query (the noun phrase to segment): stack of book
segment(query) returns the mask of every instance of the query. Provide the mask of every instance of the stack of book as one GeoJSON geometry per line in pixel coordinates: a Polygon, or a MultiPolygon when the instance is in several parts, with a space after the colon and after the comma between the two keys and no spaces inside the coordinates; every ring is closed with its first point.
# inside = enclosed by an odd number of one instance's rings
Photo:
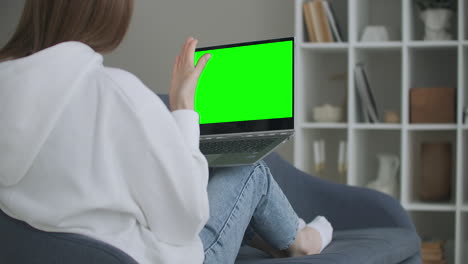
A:
{"type": "Polygon", "coordinates": [[[313,0],[304,3],[303,7],[305,24],[307,29],[308,38],[309,42],[343,42],[342,38],[338,24],[331,5],[327,0],[313,0]]]}
{"type": "Polygon", "coordinates": [[[428,242],[423,242],[421,248],[423,264],[446,264],[447,262],[445,259],[443,250],[444,248],[444,244],[446,244],[442,241],[432,241],[428,242]]]}

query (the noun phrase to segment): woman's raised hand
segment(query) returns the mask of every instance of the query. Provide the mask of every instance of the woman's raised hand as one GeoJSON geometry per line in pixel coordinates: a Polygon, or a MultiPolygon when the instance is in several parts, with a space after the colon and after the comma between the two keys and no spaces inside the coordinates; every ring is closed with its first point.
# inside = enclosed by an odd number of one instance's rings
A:
{"type": "Polygon", "coordinates": [[[187,109],[194,110],[194,102],[195,90],[200,76],[207,62],[211,56],[210,54],[206,54],[200,58],[196,66],[194,66],[194,59],[195,51],[198,40],[191,37],[189,37],[183,46],[179,55],[177,56],[173,67],[171,85],[169,95],[171,112],[172,111],[183,109],[187,109]]]}

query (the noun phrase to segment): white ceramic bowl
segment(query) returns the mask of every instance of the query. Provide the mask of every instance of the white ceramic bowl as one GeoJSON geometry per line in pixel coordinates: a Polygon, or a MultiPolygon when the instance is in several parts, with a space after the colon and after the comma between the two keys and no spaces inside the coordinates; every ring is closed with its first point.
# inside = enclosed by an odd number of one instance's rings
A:
{"type": "Polygon", "coordinates": [[[342,119],[342,111],[340,107],[329,105],[331,104],[324,104],[326,105],[315,107],[313,109],[313,117],[314,121],[319,122],[340,122],[342,119]]]}

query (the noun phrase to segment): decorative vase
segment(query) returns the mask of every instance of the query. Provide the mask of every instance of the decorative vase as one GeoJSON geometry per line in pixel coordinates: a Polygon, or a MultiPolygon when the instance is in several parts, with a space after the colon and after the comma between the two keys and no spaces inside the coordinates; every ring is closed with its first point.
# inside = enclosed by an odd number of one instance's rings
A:
{"type": "Polygon", "coordinates": [[[398,156],[387,154],[377,154],[378,162],[378,171],[376,179],[367,185],[368,188],[374,189],[387,194],[397,199],[398,191],[398,187],[397,176],[400,163],[398,156]]]}
{"type": "Polygon", "coordinates": [[[420,12],[420,17],[423,22],[425,26],[425,30],[424,41],[431,41],[452,40],[452,34],[447,31],[450,27],[450,20],[453,15],[453,11],[449,9],[443,8],[437,8],[433,9],[427,9],[420,12]]]}

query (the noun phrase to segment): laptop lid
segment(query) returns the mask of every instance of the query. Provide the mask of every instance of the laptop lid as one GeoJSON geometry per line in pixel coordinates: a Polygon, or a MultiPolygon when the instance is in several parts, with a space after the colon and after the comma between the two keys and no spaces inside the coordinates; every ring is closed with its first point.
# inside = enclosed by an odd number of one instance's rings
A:
{"type": "Polygon", "coordinates": [[[195,63],[197,63],[200,57],[207,53],[212,55],[199,80],[195,96],[195,110],[200,114],[200,125],[201,135],[241,133],[277,130],[294,130],[294,38],[275,39],[210,47],[198,48],[195,53],[195,63]]]}

